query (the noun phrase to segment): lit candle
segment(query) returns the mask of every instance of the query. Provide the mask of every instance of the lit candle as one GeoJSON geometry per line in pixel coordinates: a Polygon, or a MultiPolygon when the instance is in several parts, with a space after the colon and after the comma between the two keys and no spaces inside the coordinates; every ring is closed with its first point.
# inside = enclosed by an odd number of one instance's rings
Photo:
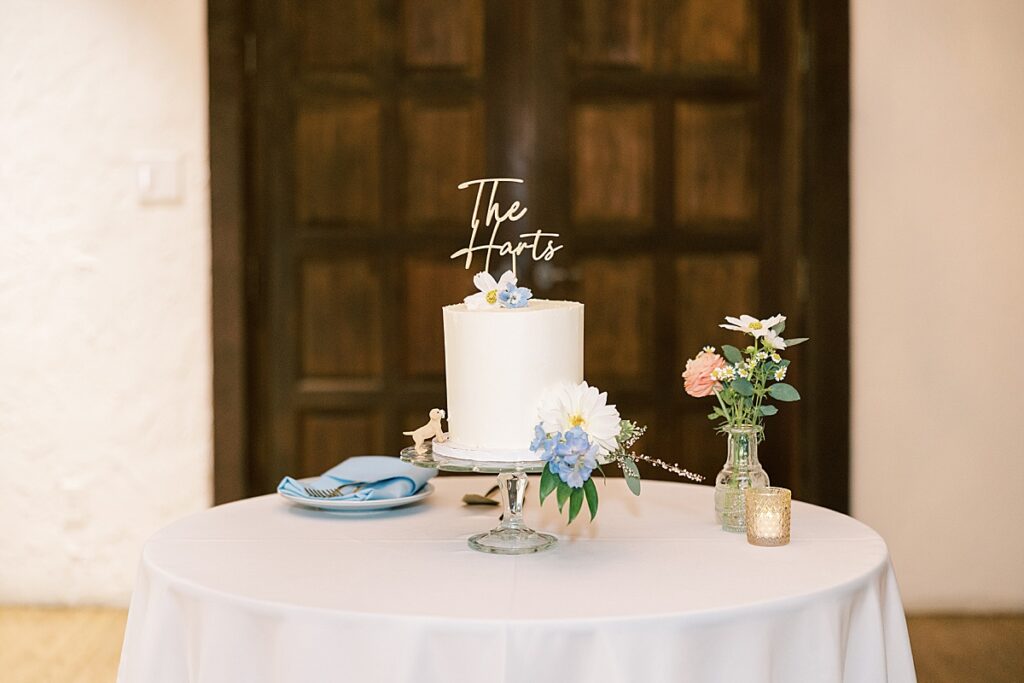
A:
{"type": "Polygon", "coordinates": [[[779,487],[766,487],[762,488],[749,488],[745,490],[747,539],[750,544],[762,546],[779,546],[789,543],[790,537],[791,502],[791,490],[779,487]]]}

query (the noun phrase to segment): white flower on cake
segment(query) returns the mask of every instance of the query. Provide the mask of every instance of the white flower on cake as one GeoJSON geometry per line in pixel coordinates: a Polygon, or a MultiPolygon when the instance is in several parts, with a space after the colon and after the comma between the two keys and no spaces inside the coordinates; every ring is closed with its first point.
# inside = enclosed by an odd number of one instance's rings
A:
{"type": "Polygon", "coordinates": [[[727,324],[721,324],[720,327],[749,334],[757,338],[764,336],[774,326],[786,320],[785,316],[781,315],[776,315],[769,318],[760,320],[750,315],[741,315],[739,318],[726,316],[727,324]]]}
{"type": "Polygon", "coordinates": [[[469,310],[480,310],[500,307],[498,296],[499,291],[506,289],[509,284],[516,285],[517,277],[509,270],[502,274],[498,281],[488,272],[481,272],[474,275],[473,282],[479,292],[465,298],[464,302],[469,310]]]}
{"type": "Polygon", "coordinates": [[[607,394],[583,382],[577,385],[566,383],[557,386],[546,392],[540,403],[538,411],[544,431],[548,433],[565,433],[576,427],[581,427],[587,434],[592,442],[599,446],[603,454],[611,453],[617,446],[617,441],[621,428],[621,417],[615,405],[607,405],[607,394]]]}

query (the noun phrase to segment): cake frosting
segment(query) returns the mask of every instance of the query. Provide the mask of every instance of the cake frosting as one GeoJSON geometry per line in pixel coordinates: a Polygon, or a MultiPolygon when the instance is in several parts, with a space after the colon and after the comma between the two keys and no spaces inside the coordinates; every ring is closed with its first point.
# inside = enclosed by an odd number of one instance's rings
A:
{"type": "Polygon", "coordinates": [[[584,305],[576,302],[531,299],[526,307],[472,310],[462,303],[443,308],[449,441],[433,446],[437,453],[470,460],[501,461],[534,460],[529,448],[538,419],[537,407],[545,391],[562,382],[577,384],[583,380],[584,305]]]}

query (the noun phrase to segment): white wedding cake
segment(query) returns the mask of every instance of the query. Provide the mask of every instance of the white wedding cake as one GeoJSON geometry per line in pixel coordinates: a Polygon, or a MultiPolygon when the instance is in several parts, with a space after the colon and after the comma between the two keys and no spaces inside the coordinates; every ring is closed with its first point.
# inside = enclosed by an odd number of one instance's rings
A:
{"type": "Polygon", "coordinates": [[[468,460],[500,462],[536,460],[529,448],[538,419],[538,406],[545,391],[561,383],[579,384],[583,379],[584,305],[576,302],[531,299],[517,307],[496,307],[486,302],[476,307],[468,298],[466,303],[443,307],[447,393],[448,441],[434,444],[434,452],[440,455],[468,460]]]}

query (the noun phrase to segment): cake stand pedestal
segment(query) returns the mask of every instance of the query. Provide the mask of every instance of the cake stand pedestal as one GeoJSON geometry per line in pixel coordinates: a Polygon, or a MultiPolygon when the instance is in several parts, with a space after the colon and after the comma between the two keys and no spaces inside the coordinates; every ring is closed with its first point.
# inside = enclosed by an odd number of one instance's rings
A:
{"type": "Polygon", "coordinates": [[[475,550],[490,553],[510,555],[533,553],[552,548],[557,542],[557,537],[530,529],[525,523],[522,516],[528,473],[541,473],[547,464],[541,460],[506,462],[482,462],[465,460],[434,454],[429,448],[423,455],[410,446],[401,452],[401,460],[422,467],[434,468],[443,471],[485,473],[497,474],[498,485],[504,510],[501,522],[493,530],[471,536],[468,540],[469,546],[475,550]]]}

